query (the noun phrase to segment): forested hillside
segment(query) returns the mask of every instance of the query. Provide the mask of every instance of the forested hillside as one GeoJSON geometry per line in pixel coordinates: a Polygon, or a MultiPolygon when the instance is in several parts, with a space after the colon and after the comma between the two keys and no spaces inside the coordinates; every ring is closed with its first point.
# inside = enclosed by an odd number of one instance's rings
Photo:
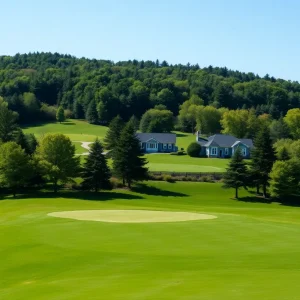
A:
{"type": "Polygon", "coordinates": [[[181,103],[195,96],[199,96],[205,106],[224,107],[231,109],[244,108],[255,108],[257,115],[266,113],[275,118],[285,115],[288,109],[300,107],[300,86],[299,82],[293,82],[266,76],[262,78],[252,73],[243,73],[222,68],[207,67],[202,69],[197,65],[170,65],[166,62],[139,61],[135,60],[115,63],[110,61],[81,58],[55,53],[34,53],[20,55],[0,57],[0,95],[8,102],[9,108],[19,113],[19,123],[27,123],[50,119],[55,119],[56,110],[54,106],[62,106],[74,117],[80,119],[97,114],[95,122],[105,124],[118,114],[126,121],[134,114],[138,119],[149,109],[162,104],[177,117],[181,103]]]}

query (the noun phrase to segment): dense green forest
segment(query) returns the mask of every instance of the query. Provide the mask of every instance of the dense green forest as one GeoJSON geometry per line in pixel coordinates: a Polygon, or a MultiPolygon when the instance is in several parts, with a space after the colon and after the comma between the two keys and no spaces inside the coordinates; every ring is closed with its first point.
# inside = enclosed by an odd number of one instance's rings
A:
{"type": "Polygon", "coordinates": [[[81,119],[91,115],[94,123],[106,124],[114,117],[119,114],[124,120],[128,120],[133,114],[139,119],[148,110],[158,105],[162,105],[172,112],[174,116],[178,115],[181,104],[192,97],[198,96],[205,106],[209,105],[217,108],[224,107],[231,109],[246,108],[254,108],[257,115],[268,113],[274,118],[278,118],[292,108],[298,108],[300,104],[300,83],[273,78],[268,75],[262,78],[252,73],[244,73],[223,68],[213,67],[201,68],[197,65],[170,65],[165,61],[125,61],[115,63],[111,61],[81,58],[55,53],[31,53],[29,54],[18,54],[14,56],[0,56],[0,94],[8,104],[10,109],[19,113],[19,123],[29,123],[44,120],[55,120],[56,106],[63,106],[68,116],[81,119]]]}

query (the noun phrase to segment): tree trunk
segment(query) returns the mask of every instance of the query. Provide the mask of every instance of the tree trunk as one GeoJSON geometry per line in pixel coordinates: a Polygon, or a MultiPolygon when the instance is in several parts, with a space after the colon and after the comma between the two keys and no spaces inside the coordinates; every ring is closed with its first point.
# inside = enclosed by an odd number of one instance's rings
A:
{"type": "Polygon", "coordinates": [[[54,184],[54,192],[57,193],[58,189],[57,179],[56,181],[55,179],[54,184]]]}
{"type": "Polygon", "coordinates": [[[257,193],[258,196],[260,193],[260,185],[258,183],[256,187],[257,191],[256,193],[257,193]]]}
{"type": "Polygon", "coordinates": [[[131,190],[131,180],[127,180],[129,190],[130,188],[131,190]]]}
{"type": "Polygon", "coordinates": [[[266,198],[267,198],[267,187],[265,183],[263,186],[263,197],[266,198]]]}
{"type": "Polygon", "coordinates": [[[238,187],[236,187],[235,192],[235,198],[238,199],[238,187]]]}

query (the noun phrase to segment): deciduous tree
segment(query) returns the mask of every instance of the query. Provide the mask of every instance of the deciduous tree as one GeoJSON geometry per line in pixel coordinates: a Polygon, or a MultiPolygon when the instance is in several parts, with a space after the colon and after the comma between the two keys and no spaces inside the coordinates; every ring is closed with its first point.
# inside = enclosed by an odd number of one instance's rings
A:
{"type": "Polygon", "coordinates": [[[15,196],[18,190],[23,187],[26,186],[31,178],[33,171],[31,163],[29,158],[21,147],[21,146],[13,142],[8,142],[0,145],[0,181],[3,186],[10,188],[15,196]]]}
{"type": "Polygon", "coordinates": [[[72,143],[70,139],[66,136],[62,134],[46,134],[43,138],[37,148],[36,153],[37,158],[40,162],[40,164],[44,171],[45,176],[53,183],[53,187],[55,192],[57,192],[59,182],[66,182],[72,178],[76,176],[79,168],[79,157],[75,157],[75,147],[72,143]]]}

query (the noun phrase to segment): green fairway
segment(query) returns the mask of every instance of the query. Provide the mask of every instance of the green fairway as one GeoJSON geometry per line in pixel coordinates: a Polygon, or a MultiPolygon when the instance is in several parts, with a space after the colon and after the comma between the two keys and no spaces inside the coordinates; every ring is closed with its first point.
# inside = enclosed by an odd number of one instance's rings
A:
{"type": "Polygon", "coordinates": [[[23,299],[39,299],[43,300],[62,299],[138,299],[253,300],[287,300],[299,298],[298,283],[300,279],[300,209],[296,207],[287,207],[276,204],[264,204],[231,200],[233,190],[222,190],[219,184],[197,183],[179,183],[149,182],[148,185],[139,187],[133,192],[121,190],[94,195],[69,192],[63,192],[54,199],[51,194],[38,195],[24,199],[6,199],[0,201],[1,248],[0,281],[0,300],[23,299]],[[154,210],[215,214],[217,219],[192,221],[173,223],[110,223],[59,218],[46,215],[52,212],[96,209],[154,210]]]}
{"type": "Polygon", "coordinates": [[[70,137],[71,141],[78,141],[93,142],[96,138],[103,139],[107,131],[107,127],[103,126],[95,125],[90,124],[85,121],[75,120],[72,119],[60,124],[61,123],[49,123],[41,124],[32,127],[24,128],[24,133],[32,133],[39,137],[47,133],[62,133],[70,137]]]}
{"type": "Polygon", "coordinates": [[[227,159],[203,158],[192,158],[187,155],[181,156],[172,155],[168,154],[149,154],[145,156],[149,162],[147,165],[150,171],[155,171],[160,172],[158,171],[177,172],[224,172],[226,167],[227,167],[228,161],[227,159]]]}

